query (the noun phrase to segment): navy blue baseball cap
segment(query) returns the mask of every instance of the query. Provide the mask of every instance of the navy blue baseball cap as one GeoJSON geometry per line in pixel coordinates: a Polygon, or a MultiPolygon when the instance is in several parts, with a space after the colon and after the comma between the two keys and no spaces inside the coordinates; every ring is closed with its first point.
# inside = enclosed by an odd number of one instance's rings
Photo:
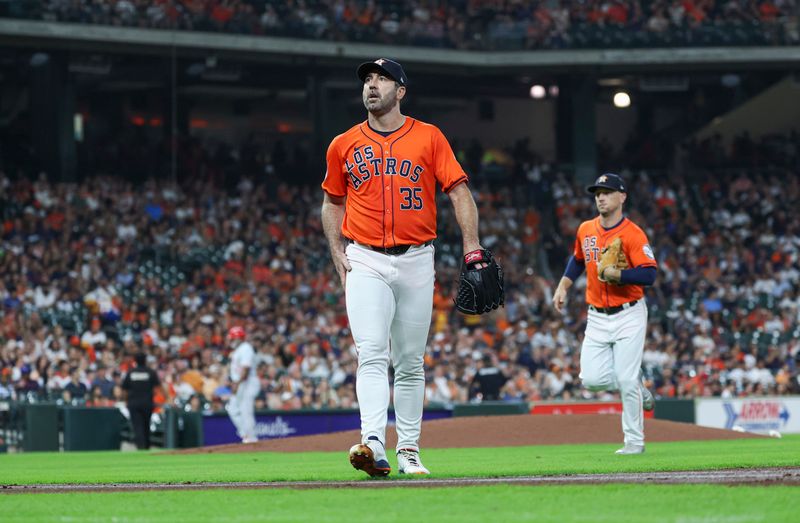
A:
{"type": "Polygon", "coordinates": [[[384,58],[380,58],[370,62],[361,63],[357,70],[358,77],[363,83],[368,73],[376,70],[393,79],[402,86],[406,86],[409,81],[401,65],[396,61],[384,58]]]}
{"type": "Polygon", "coordinates": [[[595,180],[594,184],[587,187],[586,190],[590,193],[594,194],[597,190],[602,188],[625,193],[627,193],[624,182],[619,175],[612,173],[604,173],[595,180]]]}

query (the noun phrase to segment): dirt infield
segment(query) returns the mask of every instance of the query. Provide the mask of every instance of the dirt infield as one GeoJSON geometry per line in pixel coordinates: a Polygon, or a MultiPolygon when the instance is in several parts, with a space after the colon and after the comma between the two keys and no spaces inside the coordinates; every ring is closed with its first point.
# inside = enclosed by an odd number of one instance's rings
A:
{"type": "MultiPolygon", "coordinates": [[[[619,415],[529,415],[465,417],[423,422],[421,448],[472,448],[561,444],[606,443],[622,443],[622,434],[619,415]]],[[[267,440],[256,443],[224,445],[183,450],[177,453],[277,452],[342,451],[360,441],[359,431],[354,430],[329,434],[267,440]]],[[[660,442],[702,440],[712,440],[765,437],[754,434],[702,427],[691,424],[652,419],[647,419],[644,424],[647,442],[660,442]]],[[[393,448],[396,444],[396,434],[392,427],[387,433],[386,448],[393,448]]]]}

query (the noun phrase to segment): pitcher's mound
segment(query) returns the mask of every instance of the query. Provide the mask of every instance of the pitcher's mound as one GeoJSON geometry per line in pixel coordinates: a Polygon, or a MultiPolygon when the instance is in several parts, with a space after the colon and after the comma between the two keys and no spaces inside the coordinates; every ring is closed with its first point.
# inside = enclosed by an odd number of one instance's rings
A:
{"type": "MultiPolygon", "coordinates": [[[[424,448],[452,448],[518,446],[554,444],[609,443],[622,443],[622,438],[620,415],[513,415],[499,416],[462,417],[423,422],[420,446],[424,448]]],[[[360,431],[354,430],[327,434],[260,441],[256,443],[223,445],[185,450],[180,453],[253,452],[283,452],[344,451],[360,441],[360,431]]],[[[646,442],[657,442],[700,440],[713,440],[764,437],[755,434],[701,427],[696,425],[656,419],[645,419],[646,442]]],[[[387,431],[386,447],[390,449],[396,446],[397,437],[394,428],[390,427],[387,431]]]]}

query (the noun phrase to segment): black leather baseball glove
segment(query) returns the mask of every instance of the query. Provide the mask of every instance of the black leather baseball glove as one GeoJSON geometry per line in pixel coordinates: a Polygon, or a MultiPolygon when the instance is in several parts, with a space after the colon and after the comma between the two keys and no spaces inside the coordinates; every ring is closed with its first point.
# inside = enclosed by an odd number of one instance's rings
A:
{"type": "Polygon", "coordinates": [[[454,301],[457,308],[460,312],[473,315],[486,313],[504,305],[504,285],[502,269],[488,250],[476,250],[465,255],[461,270],[457,295],[454,301]],[[486,267],[479,269],[475,266],[486,263],[486,267]]]}

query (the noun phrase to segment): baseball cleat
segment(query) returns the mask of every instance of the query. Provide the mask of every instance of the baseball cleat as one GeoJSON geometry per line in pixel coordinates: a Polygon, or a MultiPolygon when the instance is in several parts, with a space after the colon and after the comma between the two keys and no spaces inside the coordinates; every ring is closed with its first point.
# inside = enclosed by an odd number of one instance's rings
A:
{"type": "Polygon", "coordinates": [[[616,451],[615,454],[621,455],[625,455],[642,454],[646,451],[644,445],[625,444],[624,446],[616,451]]]}
{"type": "Polygon", "coordinates": [[[349,459],[352,466],[358,470],[362,470],[372,477],[386,477],[391,471],[391,467],[386,459],[375,460],[375,455],[370,447],[362,443],[352,446],[349,452],[349,459]]]}
{"type": "Polygon", "coordinates": [[[421,463],[418,450],[413,449],[401,449],[397,450],[398,468],[400,474],[429,475],[430,471],[421,463]]]}

